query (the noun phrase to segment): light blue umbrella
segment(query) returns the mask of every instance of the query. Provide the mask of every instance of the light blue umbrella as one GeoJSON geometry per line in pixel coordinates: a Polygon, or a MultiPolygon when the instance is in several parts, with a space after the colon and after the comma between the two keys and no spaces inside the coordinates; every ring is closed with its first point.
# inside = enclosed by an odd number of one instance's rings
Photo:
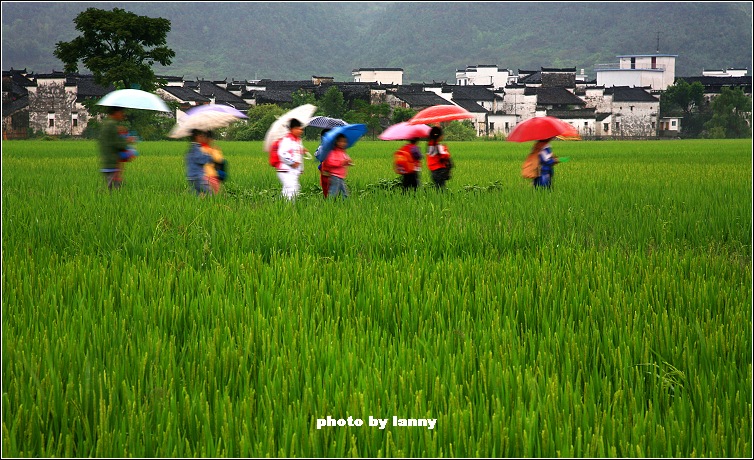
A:
{"type": "Polygon", "coordinates": [[[348,142],[346,148],[350,148],[359,139],[367,132],[367,126],[364,124],[349,124],[347,125],[333,128],[322,136],[321,148],[319,150],[317,154],[317,160],[323,163],[335,146],[335,141],[340,134],[344,134],[348,142]]]}
{"type": "Polygon", "coordinates": [[[134,89],[120,89],[107,94],[96,105],[119,107],[167,112],[171,112],[171,110],[163,100],[159,96],[142,90],[134,89]]]}

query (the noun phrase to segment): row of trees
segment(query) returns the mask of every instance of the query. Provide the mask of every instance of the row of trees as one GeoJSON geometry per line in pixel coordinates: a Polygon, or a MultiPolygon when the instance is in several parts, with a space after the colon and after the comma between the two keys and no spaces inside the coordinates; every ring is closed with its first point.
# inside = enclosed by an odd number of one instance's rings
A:
{"type": "Polygon", "coordinates": [[[683,117],[681,136],[687,138],[746,138],[752,136],[752,98],[746,95],[741,88],[735,88],[723,87],[720,94],[709,102],[704,96],[704,87],[700,82],[696,81],[691,84],[680,78],[675,84],[667,88],[660,97],[660,111],[662,116],[670,116],[681,113],[683,117]]]}

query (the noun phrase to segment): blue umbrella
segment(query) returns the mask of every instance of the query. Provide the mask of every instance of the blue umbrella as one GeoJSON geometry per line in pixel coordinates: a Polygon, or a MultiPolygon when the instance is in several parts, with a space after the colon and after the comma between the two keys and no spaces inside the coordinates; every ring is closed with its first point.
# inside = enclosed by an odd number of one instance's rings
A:
{"type": "Polygon", "coordinates": [[[317,160],[323,163],[335,146],[336,138],[341,134],[345,135],[348,142],[346,148],[350,148],[359,139],[367,132],[367,126],[364,124],[349,124],[347,125],[333,128],[322,136],[322,143],[317,155],[317,160]]]}

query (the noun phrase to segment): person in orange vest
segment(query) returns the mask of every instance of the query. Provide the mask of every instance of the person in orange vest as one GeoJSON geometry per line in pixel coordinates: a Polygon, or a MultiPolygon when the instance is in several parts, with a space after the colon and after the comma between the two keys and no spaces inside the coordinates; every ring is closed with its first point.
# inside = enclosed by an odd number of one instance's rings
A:
{"type": "Polygon", "coordinates": [[[443,129],[437,126],[433,126],[430,131],[427,152],[427,165],[431,173],[434,184],[438,189],[443,190],[446,188],[446,183],[451,177],[450,171],[453,167],[453,163],[451,159],[450,154],[446,146],[441,144],[443,137],[443,129]]]}
{"type": "Polygon", "coordinates": [[[416,190],[420,184],[421,161],[424,156],[417,144],[418,138],[410,140],[394,153],[394,169],[401,177],[401,185],[404,192],[411,189],[416,190]]]}

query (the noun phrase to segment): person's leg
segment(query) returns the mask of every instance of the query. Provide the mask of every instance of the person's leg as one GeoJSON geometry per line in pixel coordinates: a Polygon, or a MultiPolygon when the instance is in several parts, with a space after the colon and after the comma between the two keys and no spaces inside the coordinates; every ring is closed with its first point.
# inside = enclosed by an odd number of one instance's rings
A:
{"type": "Polygon", "coordinates": [[[330,180],[330,176],[325,175],[321,174],[320,176],[320,180],[324,198],[327,198],[329,193],[330,180]]]}
{"type": "Polygon", "coordinates": [[[281,195],[285,198],[292,201],[295,197],[296,193],[297,178],[292,171],[286,171],[284,172],[278,171],[277,174],[282,186],[281,195]]]}
{"type": "Polygon", "coordinates": [[[336,199],[340,191],[340,183],[341,179],[335,176],[330,176],[329,183],[330,185],[329,187],[328,198],[336,199]]]}

